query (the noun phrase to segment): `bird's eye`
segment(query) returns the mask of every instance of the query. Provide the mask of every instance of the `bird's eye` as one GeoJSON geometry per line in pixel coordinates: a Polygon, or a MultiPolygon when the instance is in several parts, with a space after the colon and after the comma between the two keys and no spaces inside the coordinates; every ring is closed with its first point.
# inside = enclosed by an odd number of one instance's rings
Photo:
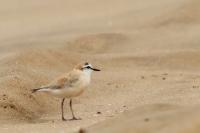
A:
{"type": "Polygon", "coordinates": [[[92,67],[88,66],[85,68],[89,69],[92,67]]]}

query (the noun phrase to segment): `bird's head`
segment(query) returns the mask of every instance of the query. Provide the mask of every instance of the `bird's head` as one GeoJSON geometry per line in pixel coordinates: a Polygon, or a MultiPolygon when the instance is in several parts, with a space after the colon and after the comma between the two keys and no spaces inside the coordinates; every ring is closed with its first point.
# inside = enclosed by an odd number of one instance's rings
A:
{"type": "Polygon", "coordinates": [[[87,62],[81,65],[79,65],[75,68],[77,69],[84,72],[89,73],[91,73],[93,71],[101,71],[98,69],[93,67],[90,63],[87,62]]]}

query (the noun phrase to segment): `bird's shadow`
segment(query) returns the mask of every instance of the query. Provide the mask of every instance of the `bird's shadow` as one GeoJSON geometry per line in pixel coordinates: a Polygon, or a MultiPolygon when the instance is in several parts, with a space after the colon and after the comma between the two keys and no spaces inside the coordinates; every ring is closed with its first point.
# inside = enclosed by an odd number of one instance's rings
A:
{"type": "Polygon", "coordinates": [[[60,122],[65,122],[76,121],[80,121],[83,119],[78,120],[68,119],[65,120],[67,121],[60,120],[62,119],[48,118],[41,118],[39,119],[33,119],[28,121],[28,123],[33,124],[46,123],[53,123],[57,122],[55,123],[60,122]]]}
{"type": "Polygon", "coordinates": [[[40,119],[34,119],[27,121],[31,124],[44,123],[52,123],[60,121],[63,121],[59,119],[58,121],[58,119],[48,118],[42,118],[40,119]]]}

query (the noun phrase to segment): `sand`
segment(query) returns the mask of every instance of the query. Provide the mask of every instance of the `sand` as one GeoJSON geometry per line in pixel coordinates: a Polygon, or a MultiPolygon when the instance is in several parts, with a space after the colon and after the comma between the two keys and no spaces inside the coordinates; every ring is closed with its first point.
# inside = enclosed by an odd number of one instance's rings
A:
{"type": "MultiPolygon", "coordinates": [[[[33,0],[25,1],[27,0],[14,1],[8,0],[1,3],[0,8],[0,66],[0,131],[3,133],[18,132],[23,133],[29,132],[36,133],[53,133],[78,132],[80,128],[89,133],[121,133],[125,132],[129,133],[189,133],[199,133],[200,115],[200,84],[200,40],[199,36],[200,22],[200,4],[199,0],[169,0],[165,1],[155,0],[103,0],[99,1],[85,0],[58,0],[60,1],[49,0],[37,1],[33,0]],[[74,65],[85,61],[89,62],[103,71],[93,73],[91,86],[87,89],[83,95],[74,99],[74,106],[75,114],[83,119],[79,121],[72,121],[62,122],[60,118],[60,100],[45,94],[32,94],[30,90],[45,84],[49,82],[58,76],[71,70],[74,65]]],[[[67,118],[71,118],[70,110],[67,103],[65,105],[65,113],[67,118]]]]}

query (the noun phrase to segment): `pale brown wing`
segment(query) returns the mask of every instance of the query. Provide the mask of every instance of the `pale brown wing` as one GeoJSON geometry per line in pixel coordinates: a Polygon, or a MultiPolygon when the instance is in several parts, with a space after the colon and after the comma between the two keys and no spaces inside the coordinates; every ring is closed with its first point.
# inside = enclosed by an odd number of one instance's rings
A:
{"type": "Polygon", "coordinates": [[[45,87],[46,89],[46,87],[52,89],[60,89],[68,87],[73,87],[76,83],[77,85],[77,83],[79,80],[79,75],[76,73],[69,73],[67,76],[63,77],[61,77],[59,78],[49,85],[45,87]]]}
{"type": "Polygon", "coordinates": [[[64,87],[72,87],[78,82],[79,78],[76,76],[77,77],[72,77],[68,78],[66,77],[62,78],[57,81],[57,86],[58,84],[61,88],[64,87]]]}

